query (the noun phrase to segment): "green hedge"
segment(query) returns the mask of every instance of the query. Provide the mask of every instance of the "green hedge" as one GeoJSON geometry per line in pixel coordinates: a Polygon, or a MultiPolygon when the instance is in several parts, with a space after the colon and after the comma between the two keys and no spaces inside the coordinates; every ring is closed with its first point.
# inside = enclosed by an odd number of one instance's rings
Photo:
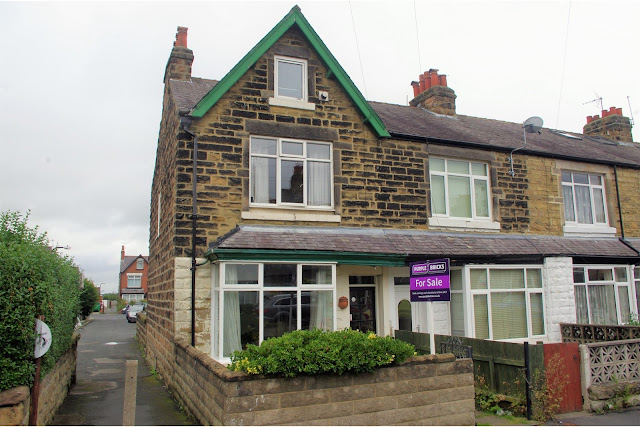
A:
{"type": "Polygon", "coordinates": [[[48,247],[49,242],[45,233],[39,233],[37,227],[31,229],[27,224],[29,216],[10,211],[0,213],[0,343],[0,391],[19,386],[32,384],[35,367],[33,361],[35,337],[35,317],[42,314],[52,333],[52,346],[42,360],[42,376],[46,375],[63,353],[69,349],[76,319],[79,312],[80,272],[69,257],[62,256],[48,247]]]}
{"type": "Polygon", "coordinates": [[[266,339],[260,346],[248,345],[246,350],[233,352],[229,369],[254,374],[278,375],[291,377],[301,374],[311,375],[322,374],[341,374],[347,372],[358,373],[371,372],[382,366],[401,363],[416,353],[413,345],[388,337],[379,337],[372,333],[364,333],[354,330],[346,329],[341,331],[329,332],[318,330],[309,331],[305,330],[294,331],[277,338],[266,339]]]}

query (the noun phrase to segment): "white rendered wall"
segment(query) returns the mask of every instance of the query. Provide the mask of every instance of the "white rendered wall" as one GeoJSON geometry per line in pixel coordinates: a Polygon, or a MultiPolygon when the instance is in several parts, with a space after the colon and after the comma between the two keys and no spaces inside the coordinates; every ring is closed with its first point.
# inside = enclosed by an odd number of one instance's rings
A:
{"type": "Polygon", "coordinates": [[[576,323],[575,298],[573,280],[573,269],[572,258],[568,257],[549,257],[544,259],[543,275],[547,335],[549,342],[561,342],[561,334],[559,323],[576,323]]]}

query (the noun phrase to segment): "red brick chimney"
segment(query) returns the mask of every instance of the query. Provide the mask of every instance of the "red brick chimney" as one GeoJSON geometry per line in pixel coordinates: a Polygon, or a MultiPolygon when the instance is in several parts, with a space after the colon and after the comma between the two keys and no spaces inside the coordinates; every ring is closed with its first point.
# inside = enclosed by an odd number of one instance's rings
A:
{"type": "Polygon", "coordinates": [[[629,142],[633,141],[631,130],[632,127],[629,118],[623,116],[621,108],[612,107],[608,110],[602,110],[602,118],[598,115],[587,117],[587,123],[583,128],[583,135],[600,136],[612,140],[629,142]]]}
{"type": "Polygon", "coordinates": [[[415,81],[411,82],[414,92],[414,99],[409,102],[411,106],[419,106],[435,113],[452,116],[455,115],[455,101],[456,97],[455,93],[452,89],[447,87],[447,82],[446,75],[439,75],[437,69],[431,69],[419,76],[419,81],[415,81]]]}
{"type": "Polygon", "coordinates": [[[188,49],[187,44],[187,27],[177,27],[176,39],[167,64],[165,71],[164,81],[167,82],[167,79],[182,80],[189,81],[191,78],[192,65],[194,57],[192,50],[188,49]]]}
{"type": "Polygon", "coordinates": [[[125,249],[124,245],[122,245],[121,254],[121,260],[124,260],[125,256],[125,249]]]}

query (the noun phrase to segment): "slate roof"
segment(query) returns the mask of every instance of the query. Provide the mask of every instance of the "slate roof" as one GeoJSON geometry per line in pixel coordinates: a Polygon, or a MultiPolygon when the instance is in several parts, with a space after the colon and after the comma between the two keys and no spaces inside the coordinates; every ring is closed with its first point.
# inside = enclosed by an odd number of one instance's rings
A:
{"type": "MultiPolygon", "coordinates": [[[[464,145],[499,149],[509,151],[523,146],[523,124],[461,115],[449,116],[439,115],[418,107],[403,106],[376,102],[369,102],[393,136],[405,135],[427,140],[460,143],[464,145]]],[[[517,152],[602,163],[608,163],[640,168],[640,143],[626,142],[616,142],[602,138],[586,136],[577,133],[553,130],[543,127],[540,134],[534,133],[526,135],[527,147],[517,152]],[[560,132],[577,137],[571,138],[560,134],[560,132]]]]}
{"type": "MultiPolygon", "coordinates": [[[[369,102],[393,137],[412,137],[422,141],[449,143],[454,145],[501,150],[507,152],[523,146],[523,131],[522,124],[462,115],[450,116],[438,115],[418,107],[405,106],[376,102],[369,102]]],[[[640,143],[611,141],[603,138],[585,136],[577,133],[561,131],[563,134],[572,135],[577,138],[571,138],[551,129],[543,128],[540,134],[527,134],[527,143],[525,148],[517,151],[521,154],[533,154],[589,162],[612,164],[636,168],[640,168],[640,143]]],[[[190,81],[170,80],[171,92],[180,112],[186,115],[219,81],[193,77],[190,81]]]]}
{"type": "Polygon", "coordinates": [[[638,258],[638,254],[616,238],[571,238],[559,236],[513,235],[498,234],[494,235],[468,234],[426,231],[379,229],[285,226],[240,225],[233,231],[209,246],[212,251],[218,249],[319,251],[403,255],[408,257],[415,256],[476,258],[480,256],[513,258],[518,257],[534,257],[538,258],[550,256],[587,257],[638,258]]]}
{"type": "Polygon", "coordinates": [[[176,80],[170,80],[170,87],[173,98],[177,105],[181,113],[187,113],[219,82],[216,80],[205,79],[192,77],[190,81],[176,80]]]}
{"type": "Polygon", "coordinates": [[[138,256],[126,256],[121,260],[120,267],[120,273],[122,273],[134,262],[140,257],[144,258],[147,263],[148,263],[148,256],[136,255],[138,256]]]}

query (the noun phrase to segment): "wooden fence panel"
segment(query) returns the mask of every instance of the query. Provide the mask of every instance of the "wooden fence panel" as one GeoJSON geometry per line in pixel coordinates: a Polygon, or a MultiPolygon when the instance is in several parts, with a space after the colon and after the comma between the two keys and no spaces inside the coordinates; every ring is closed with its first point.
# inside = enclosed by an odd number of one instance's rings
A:
{"type": "MultiPolygon", "coordinates": [[[[463,345],[471,346],[473,350],[474,374],[477,383],[482,379],[490,391],[496,393],[524,399],[526,390],[526,385],[524,365],[524,345],[520,343],[514,343],[484,340],[464,337],[459,337],[463,345]]],[[[418,350],[429,352],[429,334],[404,331],[395,331],[395,338],[414,344],[418,350]]],[[[530,353],[531,377],[537,371],[544,374],[544,352],[542,344],[529,345],[530,353]]],[[[450,336],[435,334],[436,349],[440,349],[440,343],[446,341],[450,336]]]]}

